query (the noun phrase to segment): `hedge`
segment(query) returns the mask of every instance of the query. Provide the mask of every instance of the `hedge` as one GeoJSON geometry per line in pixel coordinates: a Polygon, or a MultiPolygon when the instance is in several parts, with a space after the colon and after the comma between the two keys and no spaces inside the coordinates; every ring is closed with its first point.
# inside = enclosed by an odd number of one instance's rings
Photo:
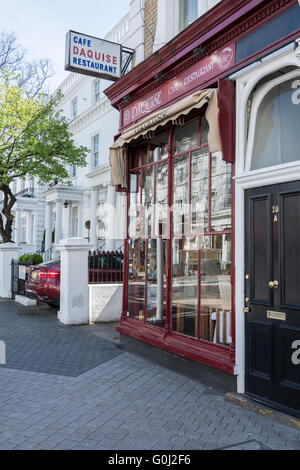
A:
{"type": "Polygon", "coordinates": [[[20,256],[18,261],[19,261],[20,264],[26,264],[37,265],[43,262],[43,259],[41,255],[37,254],[24,254],[20,256]]]}

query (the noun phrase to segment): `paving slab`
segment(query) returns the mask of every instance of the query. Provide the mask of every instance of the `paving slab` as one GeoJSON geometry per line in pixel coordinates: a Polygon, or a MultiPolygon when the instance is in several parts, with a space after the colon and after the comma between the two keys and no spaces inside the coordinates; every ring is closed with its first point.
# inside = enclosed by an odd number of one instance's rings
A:
{"type": "Polygon", "coordinates": [[[244,408],[226,400],[225,386],[214,388],[206,377],[188,376],[133,353],[119,348],[119,337],[114,324],[85,326],[63,326],[57,321],[55,311],[48,308],[22,306],[11,301],[1,301],[0,306],[0,338],[7,343],[7,364],[0,366],[0,449],[58,449],[102,449],[111,451],[122,450],[263,450],[300,450],[300,431],[275,420],[250,408],[244,408]]]}

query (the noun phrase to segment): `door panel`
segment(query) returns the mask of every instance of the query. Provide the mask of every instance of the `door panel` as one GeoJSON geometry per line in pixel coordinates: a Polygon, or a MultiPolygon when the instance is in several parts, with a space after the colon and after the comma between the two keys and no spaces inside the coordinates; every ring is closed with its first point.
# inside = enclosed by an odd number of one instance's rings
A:
{"type": "Polygon", "coordinates": [[[294,415],[300,417],[300,182],[293,182],[248,190],[245,193],[245,269],[246,361],[246,393],[270,405],[294,415]]]}
{"type": "Polygon", "coordinates": [[[281,211],[280,222],[281,242],[280,246],[281,252],[281,304],[291,308],[300,309],[300,251],[300,245],[299,241],[300,237],[300,193],[288,193],[286,194],[280,194],[280,205],[281,211]]]}
{"type": "Polygon", "coordinates": [[[250,364],[249,373],[261,379],[269,381],[271,380],[274,374],[273,369],[273,354],[274,336],[273,325],[270,323],[256,322],[253,321],[249,322],[250,332],[250,338],[249,345],[250,349],[249,353],[250,364]],[[264,354],[260,353],[264,350],[264,354]]]}
{"type": "Polygon", "coordinates": [[[251,265],[250,269],[252,282],[251,283],[251,301],[256,303],[268,305],[270,304],[270,291],[268,286],[271,270],[271,249],[270,216],[271,198],[270,194],[265,196],[251,199],[251,213],[250,213],[252,229],[251,238],[253,242],[250,261],[251,265]]]}

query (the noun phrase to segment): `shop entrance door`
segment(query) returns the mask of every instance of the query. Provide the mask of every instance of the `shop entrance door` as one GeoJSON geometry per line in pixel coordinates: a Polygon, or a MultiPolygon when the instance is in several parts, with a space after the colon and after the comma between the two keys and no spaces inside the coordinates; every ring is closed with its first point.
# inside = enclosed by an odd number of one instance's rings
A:
{"type": "Polygon", "coordinates": [[[245,253],[246,257],[245,272],[246,358],[246,394],[293,415],[300,417],[300,181],[247,190],[245,200],[245,253]]]}

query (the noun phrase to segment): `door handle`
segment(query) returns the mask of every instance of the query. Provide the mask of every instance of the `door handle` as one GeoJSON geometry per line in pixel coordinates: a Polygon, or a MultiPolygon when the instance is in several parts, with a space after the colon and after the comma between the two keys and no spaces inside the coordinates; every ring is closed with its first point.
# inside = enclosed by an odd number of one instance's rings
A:
{"type": "Polygon", "coordinates": [[[279,287],[279,283],[276,279],[275,281],[270,281],[269,283],[269,287],[272,288],[277,288],[279,287]]]}

